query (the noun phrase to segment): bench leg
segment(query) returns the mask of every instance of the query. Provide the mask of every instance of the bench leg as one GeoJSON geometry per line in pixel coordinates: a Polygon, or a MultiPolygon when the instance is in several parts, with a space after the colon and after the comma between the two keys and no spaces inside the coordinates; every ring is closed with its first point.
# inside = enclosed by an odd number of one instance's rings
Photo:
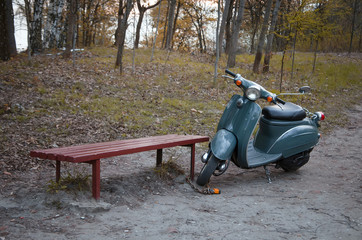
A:
{"type": "Polygon", "coordinates": [[[190,176],[192,182],[194,180],[194,176],[195,160],[195,144],[191,144],[193,145],[190,145],[191,149],[191,156],[190,171],[190,176]]]}
{"type": "Polygon", "coordinates": [[[90,162],[92,165],[92,190],[93,198],[96,198],[94,199],[99,200],[100,196],[100,159],[96,160],[94,160],[90,162]]]}
{"type": "Polygon", "coordinates": [[[56,182],[58,183],[60,180],[60,169],[61,165],[60,161],[57,160],[56,163],[56,182]]]}
{"type": "Polygon", "coordinates": [[[160,167],[162,164],[162,149],[157,149],[156,163],[156,167],[160,167]]]}

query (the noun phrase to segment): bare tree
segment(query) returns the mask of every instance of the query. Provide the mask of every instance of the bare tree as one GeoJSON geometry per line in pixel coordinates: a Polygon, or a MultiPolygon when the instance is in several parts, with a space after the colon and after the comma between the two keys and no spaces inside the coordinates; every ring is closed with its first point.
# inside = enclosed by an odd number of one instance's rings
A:
{"type": "Polygon", "coordinates": [[[138,49],[139,42],[140,36],[140,31],[142,24],[142,20],[143,22],[144,15],[146,11],[155,7],[159,4],[160,4],[161,0],[158,0],[155,4],[146,6],[141,4],[141,0],[137,0],[137,6],[139,11],[138,24],[137,22],[136,35],[134,45],[135,48],[138,49]]]}
{"type": "Polygon", "coordinates": [[[228,67],[234,67],[235,65],[236,52],[238,47],[238,43],[239,33],[242,21],[243,15],[244,10],[245,0],[240,0],[239,3],[239,5],[238,12],[236,20],[233,25],[233,30],[231,38],[231,47],[230,47],[228,59],[227,64],[228,67]]]}
{"type": "MultiPolygon", "coordinates": [[[[133,7],[133,0],[127,0],[127,2],[125,8],[125,13],[124,13],[120,23],[119,24],[120,28],[119,26],[118,39],[118,49],[116,63],[116,67],[119,67],[120,71],[120,74],[122,74],[123,70],[122,58],[123,58],[124,45],[127,27],[128,27],[127,20],[128,22],[128,18],[133,7]]],[[[120,4],[120,9],[122,6],[122,4],[120,4]]],[[[123,0],[119,0],[121,1],[123,0]]]]}
{"type": "Polygon", "coordinates": [[[268,0],[265,11],[263,24],[259,38],[256,55],[255,58],[253,68],[253,72],[256,73],[259,71],[259,67],[262,56],[262,53],[264,45],[265,37],[268,25],[269,18],[272,4],[272,0],[268,0]]]}

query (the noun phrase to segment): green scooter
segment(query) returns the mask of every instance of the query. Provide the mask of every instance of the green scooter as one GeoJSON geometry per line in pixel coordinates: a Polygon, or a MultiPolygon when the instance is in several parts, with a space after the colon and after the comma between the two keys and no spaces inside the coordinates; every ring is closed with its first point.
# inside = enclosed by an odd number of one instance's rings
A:
{"type": "MultiPolygon", "coordinates": [[[[277,168],[281,168],[286,171],[295,171],[301,167],[309,161],[310,153],[319,141],[320,135],[318,130],[319,122],[325,118],[322,112],[311,113],[307,110],[293,103],[284,101],[275,94],[268,91],[258,84],[228,70],[224,71],[233,77],[224,76],[233,79],[234,83],[243,90],[244,95],[233,95],[226,107],[218,125],[216,134],[210,142],[208,152],[202,156],[201,161],[205,164],[202,169],[196,181],[198,185],[203,186],[208,183],[212,175],[218,176],[224,173],[227,169],[231,160],[237,166],[244,169],[249,169],[264,166],[269,183],[270,181],[270,173],[267,166],[274,163],[277,168]],[[262,108],[254,101],[261,99],[276,104],[262,108]],[[254,138],[251,137],[259,121],[259,128],[254,138]]],[[[311,90],[306,86],[299,89],[299,93],[293,94],[303,94],[311,90]]]]}

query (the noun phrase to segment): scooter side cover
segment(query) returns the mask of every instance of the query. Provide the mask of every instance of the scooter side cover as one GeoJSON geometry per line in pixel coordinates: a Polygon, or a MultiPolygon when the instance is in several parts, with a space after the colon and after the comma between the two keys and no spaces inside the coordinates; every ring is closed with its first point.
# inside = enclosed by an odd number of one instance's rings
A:
{"type": "Polygon", "coordinates": [[[278,153],[282,153],[283,157],[288,157],[299,153],[307,150],[314,147],[319,141],[318,130],[314,123],[308,118],[306,118],[300,121],[289,121],[269,120],[262,117],[260,123],[260,127],[255,139],[255,147],[261,151],[271,154],[278,153]]]}

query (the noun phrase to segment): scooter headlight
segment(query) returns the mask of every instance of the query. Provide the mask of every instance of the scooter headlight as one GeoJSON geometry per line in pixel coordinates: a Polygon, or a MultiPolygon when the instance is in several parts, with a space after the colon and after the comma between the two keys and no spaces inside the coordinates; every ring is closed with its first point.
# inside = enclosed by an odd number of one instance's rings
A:
{"type": "Polygon", "coordinates": [[[259,97],[260,99],[260,87],[258,86],[253,86],[249,87],[246,91],[246,96],[249,100],[254,101],[258,99],[259,97]]]}

